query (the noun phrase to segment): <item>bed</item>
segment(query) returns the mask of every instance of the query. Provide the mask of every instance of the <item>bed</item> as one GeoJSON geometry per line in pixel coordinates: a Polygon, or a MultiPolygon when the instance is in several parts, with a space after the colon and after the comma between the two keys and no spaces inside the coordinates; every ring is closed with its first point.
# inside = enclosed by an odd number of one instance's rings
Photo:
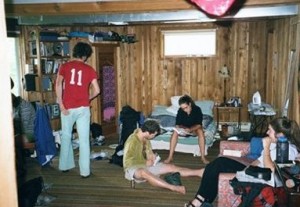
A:
{"type": "MultiPolygon", "coordinates": [[[[156,137],[151,142],[153,150],[169,150],[170,140],[172,132],[172,128],[175,126],[176,116],[177,111],[179,107],[174,99],[178,99],[178,97],[171,99],[172,105],[170,106],[156,105],[148,118],[157,120],[160,124],[162,129],[162,133],[156,137]]],[[[216,123],[213,119],[213,110],[214,102],[210,100],[206,100],[202,101],[195,101],[195,104],[199,106],[202,110],[203,114],[203,124],[205,139],[206,139],[205,154],[207,154],[208,148],[212,146],[215,140],[216,140],[214,136],[216,132],[216,123]]],[[[200,152],[198,142],[198,138],[193,136],[188,137],[179,137],[177,145],[175,149],[176,152],[190,153],[196,156],[200,156],[200,152]]]]}

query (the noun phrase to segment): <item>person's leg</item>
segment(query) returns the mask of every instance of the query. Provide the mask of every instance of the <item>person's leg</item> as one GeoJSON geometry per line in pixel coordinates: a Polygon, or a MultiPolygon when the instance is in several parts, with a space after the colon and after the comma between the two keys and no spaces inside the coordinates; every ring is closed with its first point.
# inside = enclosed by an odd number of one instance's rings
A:
{"type": "Polygon", "coordinates": [[[198,137],[198,142],[201,155],[201,159],[204,164],[208,164],[209,162],[205,157],[205,138],[202,126],[200,129],[196,130],[196,132],[195,132],[198,137]]]}
{"type": "Polygon", "coordinates": [[[72,137],[72,131],[75,120],[73,116],[74,116],[73,110],[69,110],[69,114],[65,115],[61,114],[61,119],[62,131],[61,142],[59,160],[59,170],[65,171],[75,167],[74,157],[72,145],[71,141],[72,137]]]}
{"type": "Polygon", "coordinates": [[[178,140],[178,133],[175,131],[174,131],[171,137],[170,142],[170,147],[169,154],[168,158],[163,162],[165,163],[170,163],[173,159],[174,153],[178,140]]]}
{"type": "Polygon", "coordinates": [[[90,111],[89,107],[80,107],[77,112],[77,117],[76,126],[79,139],[79,161],[80,175],[85,177],[90,175],[90,111]]]}
{"type": "Polygon", "coordinates": [[[147,170],[143,168],[140,168],[136,170],[134,174],[134,178],[140,180],[145,180],[151,184],[153,186],[168,189],[172,191],[184,194],[186,193],[186,190],[184,186],[180,186],[172,185],[168,183],[159,177],[154,175],[150,172],[147,170]]]}
{"type": "Polygon", "coordinates": [[[179,172],[182,177],[191,177],[193,176],[198,177],[202,177],[202,176],[204,172],[204,168],[197,169],[193,169],[181,167],[177,166],[173,164],[170,164],[162,163],[162,166],[159,171],[158,174],[161,175],[169,173],[172,173],[179,172]]]}
{"type": "Polygon", "coordinates": [[[221,157],[219,157],[207,165],[204,171],[203,176],[201,180],[201,185],[200,185],[194,200],[191,203],[196,207],[201,205],[201,201],[205,201],[211,203],[213,202],[217,195],[218,188],[219,174],[222,173],[235,173],[235,172],[243,170],[246,166],[245,165],[238,162],[229,158],[221,157]]]}

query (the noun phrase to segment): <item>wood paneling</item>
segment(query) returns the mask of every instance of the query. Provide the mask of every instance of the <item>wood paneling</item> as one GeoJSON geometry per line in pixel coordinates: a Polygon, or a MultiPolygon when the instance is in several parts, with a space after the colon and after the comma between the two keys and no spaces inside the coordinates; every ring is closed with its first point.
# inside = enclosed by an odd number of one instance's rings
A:
{"type": "MultiPolygon", "coordinates": [[[[118,111],[127,104],[147,115],[152,111],[154,105],[170,105],[170,97],[176,95],[189,94],[196,100],[210,99],[220,103],[223,99],[223,79],[219,76],[218,72],[225,63],[229,69],[232,75],[227,81],[226,97],[237,96],[241,97],[244,106],[242,110],[242,121],[248,121],[247,105],[251,100],[254,92],[259,91],[262,97],[262,101],[272,104],[280,115],[285,89],[288,58],[289,52],[296,47],[295,43],[297,35],[297,24],[290,18],[282,18],[284,19],[255,21],[233,22],[226,27],[211,23],[207,24],[148,25],[113,27],[98,27],[88,26],[79,28],[84,31],[107,31],[112,30],[120,34],[135,33],[139,42],[132,44],[120,43],[119,55],[117,64],[118,104],[118,111]],[[161,30],[180,29],[188,29],[190,28],[217,28],[217,55],[213,57],[185,58],[165,58],[161,57],[161,30]]],[[[300,105],[294,104],[291,110],[295,110],[300,105]]],[[[291,114],[291,119],[298,116],[291,114]]]]}

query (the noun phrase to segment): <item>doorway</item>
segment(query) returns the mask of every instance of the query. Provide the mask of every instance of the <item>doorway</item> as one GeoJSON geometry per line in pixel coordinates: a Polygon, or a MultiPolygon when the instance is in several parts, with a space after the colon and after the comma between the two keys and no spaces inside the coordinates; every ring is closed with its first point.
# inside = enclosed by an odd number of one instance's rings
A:
{"type": "Polygon", "coordinates": [[[119,46],[112,44],[100,44],[95,46],[96,48],[96,53],[97,71],[100,77],[99,81],[100,89],[101,90],[100,95],[100,99],[98,108],[100,109],[100,113],[98,114],[104,137],[106,135],[117,133],[117,122],[118,124],[117,117],[118,117],[117,112],[117,92],[116,77],[117,71],[115,66],[116,61],[115,56],[115,49],[119,46]]]}

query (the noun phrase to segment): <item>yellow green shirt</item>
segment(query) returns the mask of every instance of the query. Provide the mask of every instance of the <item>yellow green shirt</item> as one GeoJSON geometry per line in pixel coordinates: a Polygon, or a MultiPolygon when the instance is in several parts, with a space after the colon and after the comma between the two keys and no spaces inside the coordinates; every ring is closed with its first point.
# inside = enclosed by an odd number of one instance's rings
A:
{"type": "Polygon", "coordinates": [[[144,155],[145,154],[147,155],[152,152],[151,144],[149,140],[146,140],[144,146],[146,147],[143,147],[143,143],[138,139],[137,133],[139,129],[136,129],[129,137],[126,142],[124,148],[123,162],[123,166],[124,170],[134,167],[146,167],[146,160],[147,160],[144,155]],[[144,152],[143,154],[143,148],[145,148],[144,152]]]}

